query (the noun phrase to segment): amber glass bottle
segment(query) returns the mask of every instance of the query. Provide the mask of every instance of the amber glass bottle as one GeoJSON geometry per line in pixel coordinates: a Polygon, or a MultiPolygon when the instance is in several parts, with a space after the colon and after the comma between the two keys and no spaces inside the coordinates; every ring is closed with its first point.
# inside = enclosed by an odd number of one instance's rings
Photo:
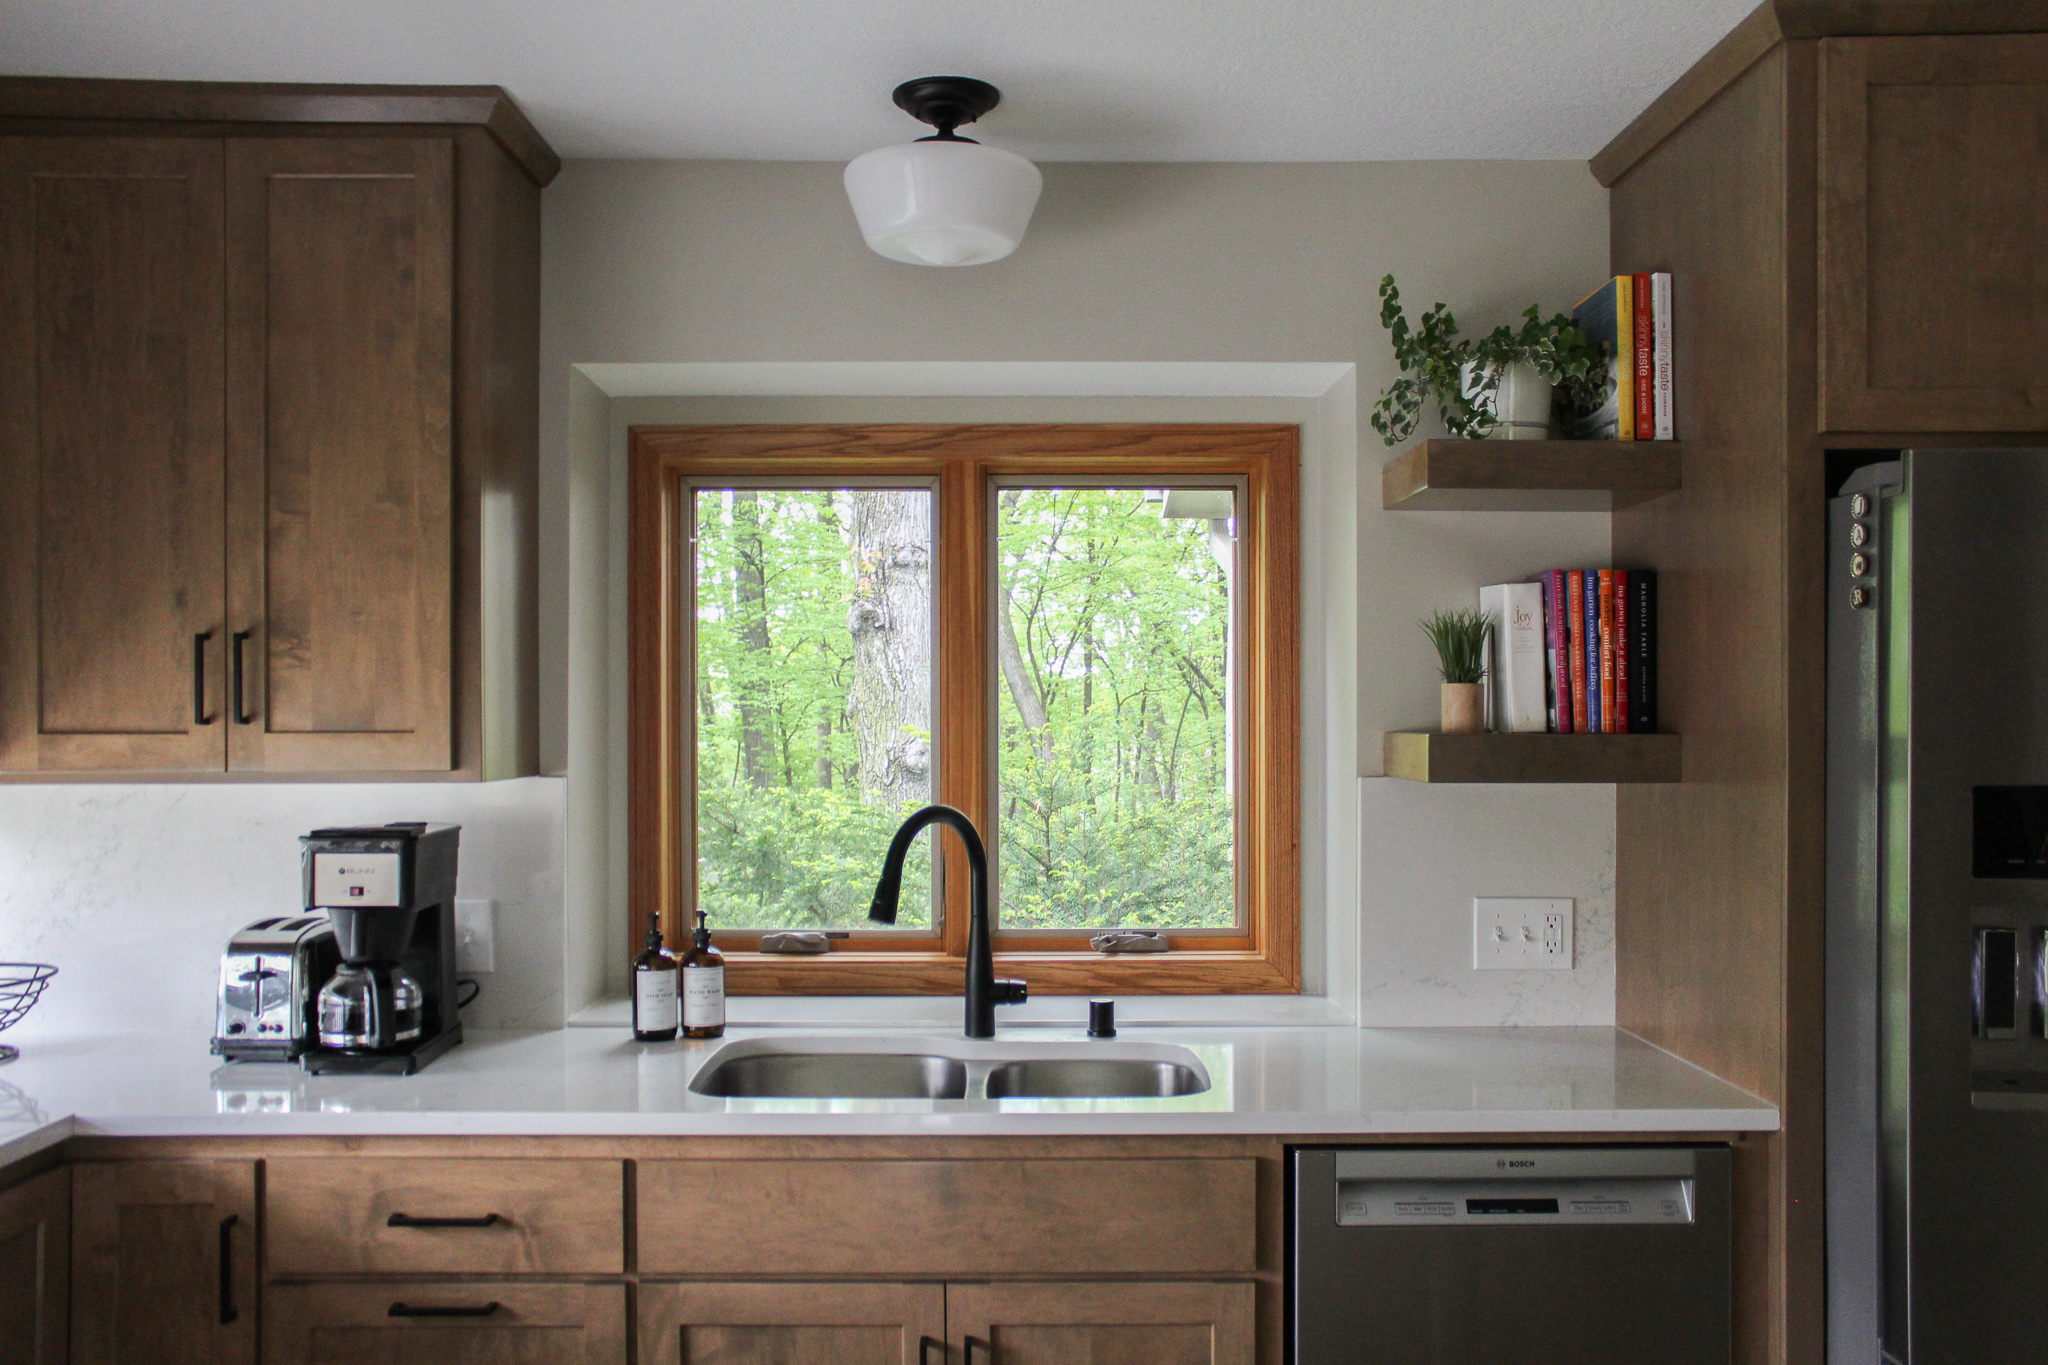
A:
{"type": "Polygon", "coordinates": [[[682,1031],[685,1038],[700,1039],[721,1037],[725,1028],[725,972],[722,954],[711,944],[705,911],[696,911],[697,922],[692,946],[682,959],[682,1031]]]}
{"type": "Polygon", "coordinates": [[[680,1019],[678,958],[663,947],[658,914],[650,911],[650,923],[644,948],[634,961],[633,1030],[637,1041],[667,1041],[676,1038],[680,1019]]]}

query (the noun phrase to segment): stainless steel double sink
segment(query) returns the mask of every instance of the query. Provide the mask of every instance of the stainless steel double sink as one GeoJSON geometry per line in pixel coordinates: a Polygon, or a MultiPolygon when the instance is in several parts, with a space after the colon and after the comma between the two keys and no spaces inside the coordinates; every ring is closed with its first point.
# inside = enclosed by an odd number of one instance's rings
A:
{"type": "Polygon", "coordinates": [[[1160,1098],[1200,1094],[1210,1089],[1210,1075],[1192,1051],[1170,1044],[1103,1041],[1034,1043],[923,1038],[815,1035],[741,1040],[725,1045],[705,1062],[687,1088],[700,1095],[734,1098],[805,1098],[975,1100],[1038,1098],[1160,1098]]]}

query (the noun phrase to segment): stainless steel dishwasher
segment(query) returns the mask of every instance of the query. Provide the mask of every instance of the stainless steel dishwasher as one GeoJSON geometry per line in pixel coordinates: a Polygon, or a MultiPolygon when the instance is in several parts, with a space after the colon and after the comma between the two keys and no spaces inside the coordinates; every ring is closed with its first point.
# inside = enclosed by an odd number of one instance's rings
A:
{"type": "Polygon", "coordinates": [[[1726,1365],[1731,1359],[1730,1157],[1726,1147],[1412,1148],[1294,1148],[1289,1276],[1291,1358],[1295,1365],[1726,1365]]]}

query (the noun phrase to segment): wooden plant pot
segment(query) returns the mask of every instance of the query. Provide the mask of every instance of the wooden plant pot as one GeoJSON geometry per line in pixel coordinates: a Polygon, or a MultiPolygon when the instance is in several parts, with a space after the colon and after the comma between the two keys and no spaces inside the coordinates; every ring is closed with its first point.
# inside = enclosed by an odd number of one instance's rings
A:
{"type": "Polygon", "coordinates": [[[1483,710],[1482,685],[1478,683],[1443,683],[1440,690],[1441,729],[1444,734],[1473,734],[1482,732],[1484,719],[1483,710]]]}

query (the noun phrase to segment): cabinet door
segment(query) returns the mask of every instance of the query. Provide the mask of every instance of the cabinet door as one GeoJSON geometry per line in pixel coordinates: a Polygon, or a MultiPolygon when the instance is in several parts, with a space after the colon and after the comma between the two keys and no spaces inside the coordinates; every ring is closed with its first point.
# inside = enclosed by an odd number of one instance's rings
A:
{"type": "Polygon", "coordinates": [[[625,1365],[627,1332],[625,1290],[621,1285],[438,1281],[433,1283],[328,1284],[310,1283],[270,1287],[268,1299],[266,1365],[596,1365],[625,1365]]]}
{"type": "Polygon", "coordinates": [[[70,1171],[59,1167],[0,1195],[0,1361],[12,1365],[62,1365],[68,1358],[70,1171]]]}
{"type": "Polygon", "coordinates": [[[1822,42],[1820,209],[1821,408],[1823,430],[1887,432],[2033,431],[2048,428],[2048,158],[2043,155],[2043,124],[2048,121],[2048,34],[1983,37],[1841,38],[1822,42]]]}
{"type": "Polygon", "coordinates": [[[699,1283],[641,1283],[639,1336],[641,1365],[940,1365],[944,1357],[945,1289],[939,1284],[699,1283]]]}
{"type": "Polygon", "coordinates": [[[949,1345],[963,1365],[1254,1365],[1254,1288],[1250,1283],[1128,1282],[950,1285],[947,1294],[949,1345]]]}
{"type": "Polygon", "coordinates": [[[253,1161],[82,1162],[73,1168],[73,1364],[81,1365],[253,1365],[256,1354],[256,1170],[253,1161]]]}
{"type": "Polygon", "coordinates": [[[220,770],[225,752],[222,716],[222,142],[213,139],[0,138],[0,488],[0,762],[0,771],[220,770]]]}
{"type": "Polygon", "coordinates": [[[440,138],[230,140],[226,157],[227,283],[228,608],[231,650],[238,641],[241,710],[230,727],[229,768],[274,771],[434,771],[452,768],[453,456],[451,442],[453,215],[453,144],[440,138]]]}

